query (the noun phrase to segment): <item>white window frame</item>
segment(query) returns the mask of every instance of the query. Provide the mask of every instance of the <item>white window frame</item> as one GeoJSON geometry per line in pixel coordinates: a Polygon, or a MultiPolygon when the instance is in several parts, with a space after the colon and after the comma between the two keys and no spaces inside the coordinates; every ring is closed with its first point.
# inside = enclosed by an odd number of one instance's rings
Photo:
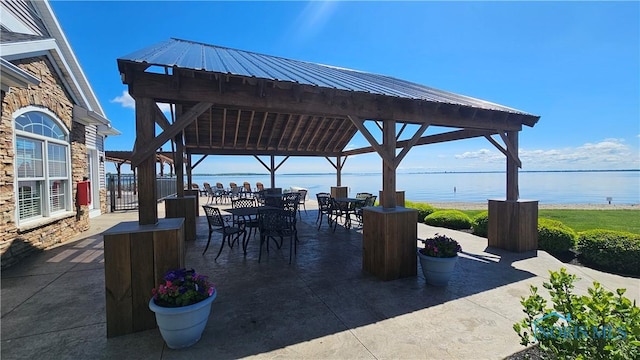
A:
{"type": "Polygon", "coordinates": [[[18,138],[23,138],[35,141],[40,142],[42,147],[43,177],[32,178],[40,183],[41,192],[40,197],[41,214],[36,216],[21,219],[20,214],[19,183],[25,181],[29,181],[29,178],[18,178],[18,161],[14,161],[15,216],[16,222],[19,227],[24,227],[39,226],[66,217],[73,215],[73,209],[74,203],[72,199],[73,188],[72,177],[71,152],[71,145],[70,132],[61,120],[54,113],[47,109],[34,106],[28,106],[18,110],[13,114],[14,142],[14,156],[18,156],[17,142],[18,138]],[[62,140],[25,131],[16,129],[16,119],[22,115],[31,112],[38,112],[43,114],[52,119],[57,126],[63,131],[66,139],[62,140]],[[54,176],[49,174],[49,156],[48,152],[49,144],[53,144],[63,146],[66,150],[65,158],[66,164],[66,176],[54,176]],[[54,180],[60,180],[64,182],[64,205],[62,209],[57,210],[53,210],[51,205],[52,197],[49,186],[54,180]]]}

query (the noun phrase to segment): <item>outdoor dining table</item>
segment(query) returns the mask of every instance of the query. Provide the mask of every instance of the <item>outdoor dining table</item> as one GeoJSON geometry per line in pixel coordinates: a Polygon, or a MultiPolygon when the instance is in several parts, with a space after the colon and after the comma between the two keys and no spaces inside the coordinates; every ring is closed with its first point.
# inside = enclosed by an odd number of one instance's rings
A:
{"type": "Polygon", "coordinates": [[[341,210],[345,215],[345,222],[344,226],[347,228],[351,228],[351,219],[350,215],[353,213],[355,215],[356,206],[365,204],[365,199],[342,197],[337,197],[339,198],[334,198],[335,202],[339,204],[341,210]]]}

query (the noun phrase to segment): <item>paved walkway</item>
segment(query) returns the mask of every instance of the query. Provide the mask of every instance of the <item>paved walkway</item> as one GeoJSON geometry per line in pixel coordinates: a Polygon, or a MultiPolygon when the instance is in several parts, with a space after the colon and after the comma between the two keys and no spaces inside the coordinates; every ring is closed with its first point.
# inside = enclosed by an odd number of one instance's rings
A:
{"type": "Polygon", "coordinates": [[[563,264],[543,251],[518,254],[487,248],[487,240],[462,232],[419,225],[419,236],[423,238],[438,232],[448,234],[461,242],[464,251],[448,288],[427,286],[422,275],[385,283],[361,271],[362,235],[358,230],[339,228],[333,233],[325,225],[316,230],[314,201],[308,201],[308,214],[303,213],[297,257],[288,265],[288,249],[273,250],[258,263],[258,238],[251,242],[246,259],[238,247],[224,249],[218,261],[214,261],[220,238],[215,237],[207,254],[200,255],[207,239],[206,217],[198,217],[197,240],[187,243],[187,265],[210,276],[217,286],[218,297],[214,302],[210,319],[200,342],[185,350],[171,350],[166,347],[157,329],[106,339],[106,326],[102,232],[121,221],[137,221],[137,212],[108,214],[92,219],[92,227],[72,242],[32,256],[2,273],[1,294],[1,359],[230,359],[234,358],[403,359],[500,359],[522,349],[511,324],[523,318],[519,297],[528,295],[530,284],[541,286],[551,270],[564,266],[582,279],[576,288],[583,293],[594,279],[611,289],[626,287],[630,297],[640,301],[640,280],[604,273],[586,268],[563,264]]]}

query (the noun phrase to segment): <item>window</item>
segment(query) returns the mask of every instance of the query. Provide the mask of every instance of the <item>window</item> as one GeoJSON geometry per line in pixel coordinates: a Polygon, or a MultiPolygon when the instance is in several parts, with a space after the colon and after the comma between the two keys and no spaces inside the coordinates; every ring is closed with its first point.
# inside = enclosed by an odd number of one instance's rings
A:
{"type": "Polygon", "coordinates": [[[27,111],[17,116],[15,120],[16,139],[15,144],[15,159],[17,188],[18,222],[21,223],[36,219],[49,217],[59,213],[71,210],[70,155],[68,133],[58,123],[53,116],[41,111],[27,111]]]}

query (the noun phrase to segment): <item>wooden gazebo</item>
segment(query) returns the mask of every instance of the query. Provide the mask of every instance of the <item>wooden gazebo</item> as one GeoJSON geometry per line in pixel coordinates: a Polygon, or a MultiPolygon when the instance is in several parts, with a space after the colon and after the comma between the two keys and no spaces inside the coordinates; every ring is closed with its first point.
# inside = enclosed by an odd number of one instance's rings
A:
{"type": "MultiPolygon", "coordinates": [[[[163,267],[181,265],[181,251],[182,225],[171,219],[158,219],[155,185],[155,153],[167,141],[174,141],[177,154],[185,154],[188,180],[195,164],[190,163],[192,155],[254,155],[271,173],[273,178],[276,168],[274,156],[315,156],[330,159],[337,171],[336,188],[340,187],[340,172],[347,156],[377,152],[382,160],[383,187],[380,207],[367,208],[364,213],[363,248],[363,269],[385,280],[416,275],[417,211],[396,205],[396,169],[413,146],[478,137],[484,137],[506,155],[506,199],[490,203],[490,244],[521,251],[531,247],[531,231],[536,232],[537,202],[522,204],[518,201],[518,135],[524,125],[533,126],[540,117],[496,104],[431,88],[391,77],[271,56],[172,38],[118,59],[118,67],[123,82],[136,103],[136,146],[130,163],[139,170],[139,221],[137,225],[128,224],[125,231],[145,240],[149,250],[136,250],[137,255],[151,256],[147,261],[154,270],[153,277],[158,278],[163,267]],[[359,130],[372,146],[346,151],[346,146],[359,130]],[[166,119],[157,103],[169,104],[173,110],[171,119],[166,119]],[[367,122],[377,125],[381,133],[380,142],[370,131],[367,122]],[[424,135],[429,126],[448,130],[436,134],[424,135]],[[408,125],[418,130],[400,141],[408,125]],[[270,164],[263,163],[258,156],[270,156],[270,164]],[[159,135],[155,133],[156,125],[163,129],[159,135]]],[[[194,203],[184,193],[182,156],[176,156],[177,191],[187,220],[194,203]]],[[[105,235],[105,261],[122,261],[109,254],[105,235]]]]}

